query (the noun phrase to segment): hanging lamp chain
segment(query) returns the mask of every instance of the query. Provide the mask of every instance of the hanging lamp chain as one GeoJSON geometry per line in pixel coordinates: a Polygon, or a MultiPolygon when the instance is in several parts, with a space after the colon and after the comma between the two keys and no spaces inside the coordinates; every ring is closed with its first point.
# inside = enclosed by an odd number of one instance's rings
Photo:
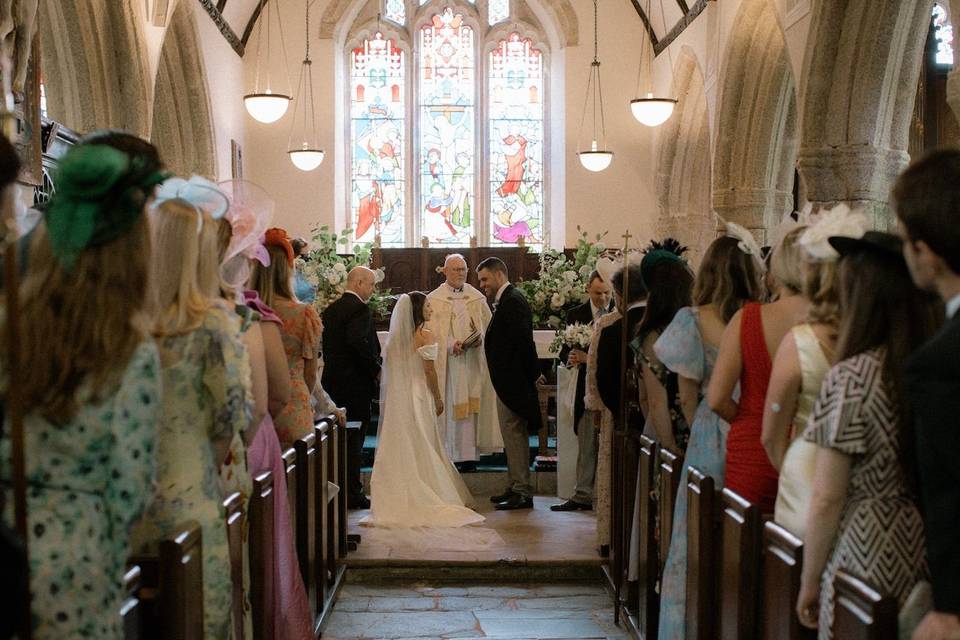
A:
{"type": "Polygon", "coordinates": [[[593,61],[596,65],[599,63],[598,56],[598,0],[594,0],[594,56],[593,61]]]}

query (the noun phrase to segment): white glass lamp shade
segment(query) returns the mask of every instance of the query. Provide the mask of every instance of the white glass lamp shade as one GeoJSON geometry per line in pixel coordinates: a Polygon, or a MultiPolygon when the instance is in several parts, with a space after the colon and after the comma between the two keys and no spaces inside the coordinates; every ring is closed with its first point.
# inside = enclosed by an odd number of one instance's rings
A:
{"type": "Polygon", "coordinates": [[[269,91],[261,93],[248,94],[244,96],[244,104],[250,116],[260,122],[268,124],[277,121],[285,114],[291,101],[291,97],[281,94],[275,94],[269,91]]]}
{"type": "Polygon", "coordinates": [[[612,151],[598,149],[597,142],[593,140],[590,151],[580,151],[577,155],[583,167],[588,170],[594,172],[600,172],[607,168],[611,163],[614,155],[612,151]]]}
{"type": "Polygon", "coordinates": [[[646,97],[631,100],[631,110],[634,116],[640,123],[650,127],[655,127],[660,125],[667,121],[672,115],[677,100],[670,98],[660,98],[654,97],[652,93],[648,93],[646,97]]]}
{"type": "Polygon", "coordinates": [[[302,148],[288,151],[288,154],[293,164],[299,169],[303,171],[311,171],[317,168],[322,162],[324,158],[324,151],[316,149],[309,148],[307,143],[303,143],[302,148]]]}

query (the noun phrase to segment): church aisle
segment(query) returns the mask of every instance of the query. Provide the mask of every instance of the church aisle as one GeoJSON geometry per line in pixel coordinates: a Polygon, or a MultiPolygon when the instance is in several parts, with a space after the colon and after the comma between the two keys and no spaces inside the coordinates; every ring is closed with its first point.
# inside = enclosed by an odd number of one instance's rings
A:
{"type": "Polygon", "coordinates": [[[535,639],[620,639],[629,637],[614,625],[610,596],[600,583],[474,585],[389,584],[385,585],[348,584],[343,587],[323,637],[329,640],[389,639],[494,638],[514,640],[535,639]]]}

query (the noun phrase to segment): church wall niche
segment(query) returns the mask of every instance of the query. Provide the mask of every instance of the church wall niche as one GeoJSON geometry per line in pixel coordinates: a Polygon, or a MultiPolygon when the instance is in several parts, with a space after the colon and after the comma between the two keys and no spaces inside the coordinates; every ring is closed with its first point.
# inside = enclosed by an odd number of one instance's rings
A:
{"type": "Polygon", "coordinates": [[[897,175],[908,163],[907,143],[924,46],[930,22],[932,0],[846,0],[816,3],[807,49],[799,166],[808,198],[817,208],[843,202],[863,206],[876,228],[888,228],[892,221],[887,205],[890,189],[897,175]]]}
{"type": "Polygon", "coordinates": [[[723,61],[713,172],[713,207],[724,219],[741,224],[753,232],[761,243],[769,241],[769,233],[792,208],[797,144],[797,111],[795,82],[787,55],[784,37],[773,7],[765,0],[744,0],[735,20],[723,61]]]}
{"type": "Polygon", "coordinates": [[[146,51],[139,18],[132,3],[113,0],[86,0],[82,2],[65,2],[61,0],[39,0],[39,29],[41,53],[41,66],[47,98],[48,116],[83,134],[99,128],[120,128],[145,136],[149,134],[151,109],[148,55],[146,51]]]}
{"type": "Polygon", "coordinates": [[[217,173],[210,105],[203,62],[199,48],[195,20],[191,6],[181,2],[173,15],[162,46],[155,87],[155,98],[151,138],[170,170],[181,175],[198,174],[215,179],[217,173]]]}
{"type": "Polygon", "coordinates": [[[657,236],[666,235],[676,238],[691,249],[688,256],[694,265],[698,264],[708,246],[716,236],[716,225],[710,203],[711,176],[710,135],[703,75],[693,51],[688,47],[683,47],[674,69],[674,83],[671,95],[679,99],[674,116],[658,129],[656,189],[658,209],[657,236]]]}

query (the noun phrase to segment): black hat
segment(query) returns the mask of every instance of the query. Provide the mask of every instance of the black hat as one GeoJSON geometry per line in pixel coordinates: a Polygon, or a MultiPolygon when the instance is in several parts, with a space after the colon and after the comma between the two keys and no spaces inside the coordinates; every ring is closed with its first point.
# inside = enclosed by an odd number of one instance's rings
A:
{"type": "Polygon", "coordinates": [[[854,238],[843,236],[832,236],[828,238],[829,244],[839,253],[841,257],[865,251],[872,251],[903,259],[902,249],[903,243],[899,236],[885,232],[873,231],[868,231],[860,238],[854,238]]]}

